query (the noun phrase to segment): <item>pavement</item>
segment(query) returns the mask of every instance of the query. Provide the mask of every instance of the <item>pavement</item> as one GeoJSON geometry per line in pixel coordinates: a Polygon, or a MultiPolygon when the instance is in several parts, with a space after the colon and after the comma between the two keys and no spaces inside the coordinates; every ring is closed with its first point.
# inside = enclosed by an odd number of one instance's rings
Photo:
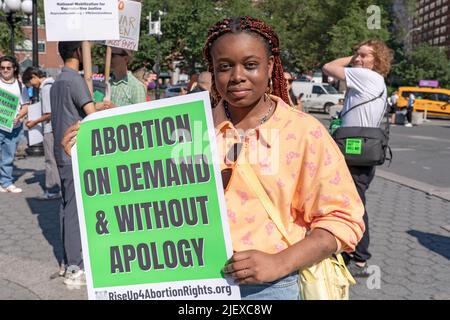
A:
{"type": "MultiPolygon", "coordinates": [[[[450,201],[428,194],[418,188],[407,187],[407,182],[403,183],[377,175],[374,180],[367,194],[367,209],[370,217],[371,251],[373,256],[370,261],[372,276],[366,279],[359,279],[357,284],[351,288],[350,298],[354,300],[383,299],[406,300],[413,299],[436,300],[450,300],[450,201]]],[[[62,255],[58,215],[59,200],[44,201],[35,199],[43,193],[44,171],[44,157],[30,157],[15,161],[15,175],[18,179],[16,185],[25,191],[21,194],[0,194],[0,300],[64,300],[87,299],[87,290],[69,290],[64,286],[62,278],[50,279],[51,275],[58,271],[58,261],[62,255]]]]}

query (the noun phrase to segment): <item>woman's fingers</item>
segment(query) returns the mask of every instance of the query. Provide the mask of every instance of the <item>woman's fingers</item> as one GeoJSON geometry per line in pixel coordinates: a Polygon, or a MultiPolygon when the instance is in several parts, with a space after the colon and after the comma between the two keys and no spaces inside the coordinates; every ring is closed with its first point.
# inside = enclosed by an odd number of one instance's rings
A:
{"type": "Polygon", "coordinates": [[[78,131],[80,127],[80,122],[78,121],[67,129],[64,134],[61,144],[63,147],[67,155],[71,156],[71,149],[76,142],[76,136],[78,131]]]}

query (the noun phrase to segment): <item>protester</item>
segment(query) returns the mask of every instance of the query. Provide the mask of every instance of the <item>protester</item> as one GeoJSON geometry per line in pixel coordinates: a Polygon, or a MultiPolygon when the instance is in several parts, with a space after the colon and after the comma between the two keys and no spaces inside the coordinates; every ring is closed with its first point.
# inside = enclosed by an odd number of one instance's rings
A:
{"type": "Polygon", "coordinates": [[[14,124],[12,132],[8,132],[4,130],[0,129],[0,192],[21,193],[23,189],[16,187],[13,183],[13,163],[18,143],[23,133],[23,124],[22,120],[26,115],[28,111],[29,99],[26,87],[18,80],[19,74],[19,66],[15,58],[10,56],[4,56],[0,58],[0,88],[4,90],[8,91],[18,97],[20,106],[17,114],[14,120],[14,124]]]}
{"type": "Polygon", "coordinates": [[[297,98],[293,92],[292,85],[293,79],[294,81],[292,74],[289,72],[285,71],[284,74],[284,78],[286,82],[287,89],[289,94],[289,103],[292,107],[297,109],[300,111],[302,111],[301,106],[299,109],[299,106],[297,98]]]}
{"type": "MultiPolygon", "coordinates": [[[[342,120],[342,127],[377,127],[384,115],[386,103],[387,91],[384,80],[390,70],[393,55],[392,50],[388,48],[384,42],[376,40],[370,40],[357,45],[354,55],[338,59],[324,65],[323,71],[328,75],[346,82],[348,89],[342,112],[344,113],[355,105],[362,104],[345,115],[342,120]],[[354,66],[349,69],[348,65],[354,66]]],[[[349,263],[349,270],[355,277],[369,277],[367,261],[372,257],[369,251],[370,238],[369,233],[369,221],[366,209],[363,216],[366,227],[362,240],[358,244],[355,251],[345,257],[349,263]]],[[[365,194],[375,174],[375,166],[348,166],[363,204],[367,204],[365,194]]]]}
{"type": "MultiPolygon", "coordinates": [[[[360,238],[364,229],[362,218],[363,208],[341,153],[323,127],[317,120],[290,107],[286,85],[281,64],[279,40],[272,28],[261,21],[250,17],[243,17],[232,20],[227,18],[210,28],[203,53],[212,74],[212,99],[215,106],[214,117],[219,155],[218,159],[222,173],[234,254],[222,271],[240,284],[241,295],[245,299],[299,299],[298,270],[309,266],[342,250],[352,251],[360,238]],[[276,221],[281,220],[286,229],[281,231],[265,211],[265,207],[241,172],[248,153],[254,149],[266,155],[273,151],[272,160],[264,158],[252,165],[259,180],[279,212],[276,221]],[[267,91],[273,87],[273,96],[267,91]],[[287,233],[289,239],[283,238],[283,233],[287,233]],[[243,152],[233,152],[236,148],[243,152]],[[305,238],[307,230],[311,231],[305,238]]],[[[68,154],[74,142],[79,125],[75,124],[68,129],[62,142],[68,154]]],[[[249,154],[249,160],[256,154],[249,154]]]]}
{"type": "Polygon", "coordinates": [[[303,108],[302,99],[304,95],[304,93],[300,93],[297,99],[297,102],[298,108],[296,108],[300,111],[307,112],[307,110],[303,108]]]}
{"type": "Polygon", "coordinates": [[[403,125],[406,127],[412,127],[412,113],[414,108],[415,98],[414,94],[412,93],[409,94],[407,105],[407,114],[406,112],[407,122],[403,125]]]}
{"type": "Polygon", "coordinates": [[[396,111],[398,110],[398,105],[397,107],[398,99],[398,92],[396,91],[394,91],[389,98],[388,101],[390,104],[390,112],[391,114],[390,119],[390,123],[395,124],[396,111]]]}
{"type": "MultiPolygon", "coordinates": [[[[81,42],[59,42],[58,47],[59,53],[64,62],[64,66],[61,73],[52,86],[50,93],[51,107],[51,122],[55,141],[54,148],[54,153],[61,181],[62,195],[62,201],[60,213],[61,232],[65,255],[64,263],[68,266],[64,283],[71,288],[76,288],[85,284],[85,278],[79,225],[75,194],[71,160],[65,153],[60,143],[64,133],[69,126],[99,109],[103,108],[102,104],[94,105],[91,94],[84,79],[80,76],[79,72],[82,67],[82,53],[81,42]]],[[[63,268],[60,275],[64,274],[63,268]]]]}
{"type": "MultiPolygon", "coordinates": [[[[342,157],[331,138],[317,120],[290,107],[288,94],[281,63],[279,39],[271,27],[259,20],[247,16],[232,20],[228,19],[219,22],[210,29],[204,51],[204,56],[213,75],[212,94],[217,105],[214,114],[219,150],[228,151],[227,145],[242,146],[240,153],[234,153],[233,161],[225,161],[225,157],[219,156],[225,190],[234,254],[224,269],[225,273],[233,277],[240,285],[242,298],[251,299],[298,299],[297,270],[310,266],[337,251],[353,249],[365,228],[362,221],[363,208],[342,157]],[[270,160],[263,158],[252,166],[261,183],[279,212],[279,217],[289,232],[289,240],[284,238],[274,222],[267,216],[263,205],[239,170],[252,146],[266,154],[273,148],[277,150],[270,160]],[[277,141],[270,138],[271,130],[276,131],[277,141]],[[312,231],[305,237],[307,228],[312,231]]],[[[252,153],[247,157],[252,160],[252,153]]]]}
{"type": "Polygon", "coordinates": [[[111,102],[117,106],[124,106],[141,103],[147,101],[147,91],[145,85],[134,76],[128,69],[128,64],[130,63],[132,55],[129,50],[118,48],[112,48],[111,66],[113,74],[110,80],[111,90],[111,102]]]}
{"type": "Polygon", "coordinates": [[[60,179],[54,154],[54,140],[51,122],[50,90],[54,82],[54,79],[46,76],[44,72],[38,68],[34,67],[28,67],[22,75],[22,80],[26,86],[39,89],[39,100],[41,104],[42,117],[34,120],[28,120],[25,125],[30,129],[42,122],[43,125],[44,142],[43,140],[45,163],[45,190],[44,195],[39,199],[48,200],[54,199],[60,197],[60,179]]]}
{"type": "Polygon", "coordinates": [[[199,74],[195,73],[193,74],[192,74],[189,81],[187,85],[186,92],[187,93],[189,93],[196,88],[198,84],[198,80],[199,74]]]}
{"type": "Polygon", "coordinates": [[[205,91],[211,92],[211,73],[207,71],[203,71],[205,72],[201,72],[198,76],[197,84],[194,89],[193,89],[188,93],[193,93],[205,91]]]}

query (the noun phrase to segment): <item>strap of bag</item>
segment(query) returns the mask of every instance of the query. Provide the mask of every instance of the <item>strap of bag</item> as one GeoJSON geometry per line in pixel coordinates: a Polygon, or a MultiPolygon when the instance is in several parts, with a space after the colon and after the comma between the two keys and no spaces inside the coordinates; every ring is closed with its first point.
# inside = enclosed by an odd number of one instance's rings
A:
{"type": "Polygon", "coordinates": [[[252,188],[254,193],[255,193],[262,203],[266,211],[281,233],[288,243],[292,245],[278,213],[278,209],[274,206],[263,187],[250,164],[244,160],[241,164],[240,162],[238,167],[239,167],[246,180],[248,185],[252,188]]]}
{"type": "MultiPolygon", "coordinates": [[[[385,91],[384,89],[381,94],[378,96],[368,101],[358,104],[357,105],[352,107],[345,112],[340,114],[339,118],[341,119],[351,111],[361,106],[376,100],[381,98],[383,95],[385,91]]],[[[347,93],[346,96],[348,93],[347,91],[347,93]]],[[[384,117],[384,112],[383,115],[384,117]]]]}
{"type": "MultiPolygon", "coordinates": [[[[244,176],[246,180],[248,185],[252,188],[254,192],[260,200],[268,214],[277,227],[278,229],[289,244],[292,245],[292,244],[282,223],[279,215],[278,210],[273,204],[251,166],[246,160],[238,164],[241,172],[244,176]]],[[[339,266],[343,273],[350,283],[355,284],[356,282],[353,277],[348,270],[341,254],[335,254],[336,260],[332,262],[339,266]]],[[[317,280],[313,273],[307,268],[301,270],[302,276],[309,282],[313,282],[317,280]]]]}

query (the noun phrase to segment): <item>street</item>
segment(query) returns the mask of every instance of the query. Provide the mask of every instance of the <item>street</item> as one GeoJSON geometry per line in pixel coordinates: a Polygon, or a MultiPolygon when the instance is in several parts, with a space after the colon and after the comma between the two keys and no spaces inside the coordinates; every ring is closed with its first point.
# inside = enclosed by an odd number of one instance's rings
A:
{"type": "MultiPolygon", "coordinates": [[[[438,195],[450,200],[450,170],[448,166],[450,163],[450,119],[446,120],[435,118],[421,125],[410,128],[399,125],[390,125],[390,137],[389,144],[392,150],[393,156],[392,162],[387,161],[384,165],[377,168],[377,175],[381,176],[385,178],[423,191],[432,194],[438,195]]],[[[318,119],[328,128],[329,116],[323,113],[310,113],[318,119]]]]}

